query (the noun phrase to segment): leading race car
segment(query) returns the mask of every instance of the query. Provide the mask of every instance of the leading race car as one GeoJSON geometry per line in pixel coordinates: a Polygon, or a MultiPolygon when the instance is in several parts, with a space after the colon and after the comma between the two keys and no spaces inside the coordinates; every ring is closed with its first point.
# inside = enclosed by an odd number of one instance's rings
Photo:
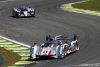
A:
{"type": "Polygon", "coordinates": [[[73,38],[63,37],[62,35],[58,35],[60,36],[56,36],[55,38],[52,38],[49,36],[46,37],[46,41],[42,44],[40,45],[42,46],[38,46],[37,43],[34,43],[34,45],[30,47],[30,59],[33,59],[39,58],[43,57],[41,58],[46,57],[61,58],[63,58],[67,55],[71,53],[79,50],[78,39],[77,41],[77,37],[75,34],[73,38]]]}
{"type": "Polygon", "coordinates": [[[29,17],[29,16],[31,17],[35,17],[35,12],[34,8],[23,6],[19,8],[13,8],[12,13],[13,13],[13,17],[19,18],[24,17],[29,17]]]}

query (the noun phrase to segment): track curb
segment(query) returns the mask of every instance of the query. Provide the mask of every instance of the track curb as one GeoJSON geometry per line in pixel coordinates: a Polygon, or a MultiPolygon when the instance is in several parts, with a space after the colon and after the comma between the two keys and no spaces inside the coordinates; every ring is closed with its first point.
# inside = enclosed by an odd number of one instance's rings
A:
{"type": "Polygon", "coordinates": [[[66,4],[61,5],[60,8],[66,11],[79,13],[92,15],[100,16],[100,12],[98,11],[94,11],[81,9],[76,8],[72,7],[72,4],[80,3],[89,1],[90,0],[87,0],[83,1],[77,2],[66,4]]]}
{"type": "Polygon", "coordinates": [[[36,63],[36,61],[28,61],[27,59],[29,58],[29,54],[30,50],[29,48],[30,46],[16,41],[14,40],[12,40],[8,38],[1,36],[0,37],[0,47],[2,47],[6,49],[16,53],[21,56],[21,59],[13,64],[12,64],[7,67],[25,67],[27,65],[34,63],[36,63]]]}

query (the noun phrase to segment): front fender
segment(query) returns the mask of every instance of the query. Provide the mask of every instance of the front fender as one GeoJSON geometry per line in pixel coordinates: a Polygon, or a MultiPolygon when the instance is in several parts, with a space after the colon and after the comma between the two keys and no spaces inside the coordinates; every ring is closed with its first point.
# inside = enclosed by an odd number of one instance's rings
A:
{"type": "Polygon", "coordinates": [[[36,54],[37,52],[40,48],[40,47],[36,45],[36,46],[30,48],[30,58],[31,56],[33,60],[34,59],[36,58],[36,54]]]}

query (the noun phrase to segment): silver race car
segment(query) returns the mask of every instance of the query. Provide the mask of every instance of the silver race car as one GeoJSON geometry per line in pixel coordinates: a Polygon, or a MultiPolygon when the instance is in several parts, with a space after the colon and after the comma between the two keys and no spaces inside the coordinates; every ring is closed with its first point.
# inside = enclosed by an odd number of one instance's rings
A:
{"type": "Polygon", "coordinates": [[[35,17],[35,10],[33,8],[29,7],[21,6],[23,7],[17,8],[13,8],[12,12],[13,16],[14,17],[18,18],[25,17],[35,17]]]}
{"type": "Polygon", "coordinates": [[[71,53],[79,50],[78,39],[77,41],[77,37],[75,34],[73,38],[63,37],[62,35],[58,35],[60,36],[57,36],[53,38],[49,37],[51,36],[46,36],[46,41],[42,44],[40,45],[42,46],[38,46],[37,43],[33,43],[35,44],[31,46],[30,49],[30,59],[33,59],[46,57],[61,58],[63,58],[67,55],[71,53]]]}

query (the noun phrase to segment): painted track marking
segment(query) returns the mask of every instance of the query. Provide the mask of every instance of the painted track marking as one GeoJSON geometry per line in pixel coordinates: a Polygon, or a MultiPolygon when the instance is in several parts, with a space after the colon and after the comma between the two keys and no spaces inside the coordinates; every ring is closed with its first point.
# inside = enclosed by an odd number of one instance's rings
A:
{"type": "Polygon", "coordinates": [[[35,63],[37,61],[27,61],[27,58],[28,60],[30,53],[29,55],[30,49],[29,50],[30,46],[16,41],[2,36],[0,36],[0,47],[2,47],[6,49],[16,53],[20,55],[21,57],[21,59],[17,62],[7,67],[23,67],[28,64],[35,63]]]}
{"type": "Polygon", "coordinates": [[[93,11],[81,9],[76,8],[72,7],[72,4],[78,3],[87,2],[85,1],[87,0],[83,1],[73,3],[65,4],[61,5],[61,9],[65,10],[66,11],[79,13],[92,15],[100,16],[100,12],[98,11],[93,11]]]}
{"type": "Polygon", "coordinates": [[[6,2],[13,1],[17,1],[15,0],[1,0],[0,2],[6,2]]]}

